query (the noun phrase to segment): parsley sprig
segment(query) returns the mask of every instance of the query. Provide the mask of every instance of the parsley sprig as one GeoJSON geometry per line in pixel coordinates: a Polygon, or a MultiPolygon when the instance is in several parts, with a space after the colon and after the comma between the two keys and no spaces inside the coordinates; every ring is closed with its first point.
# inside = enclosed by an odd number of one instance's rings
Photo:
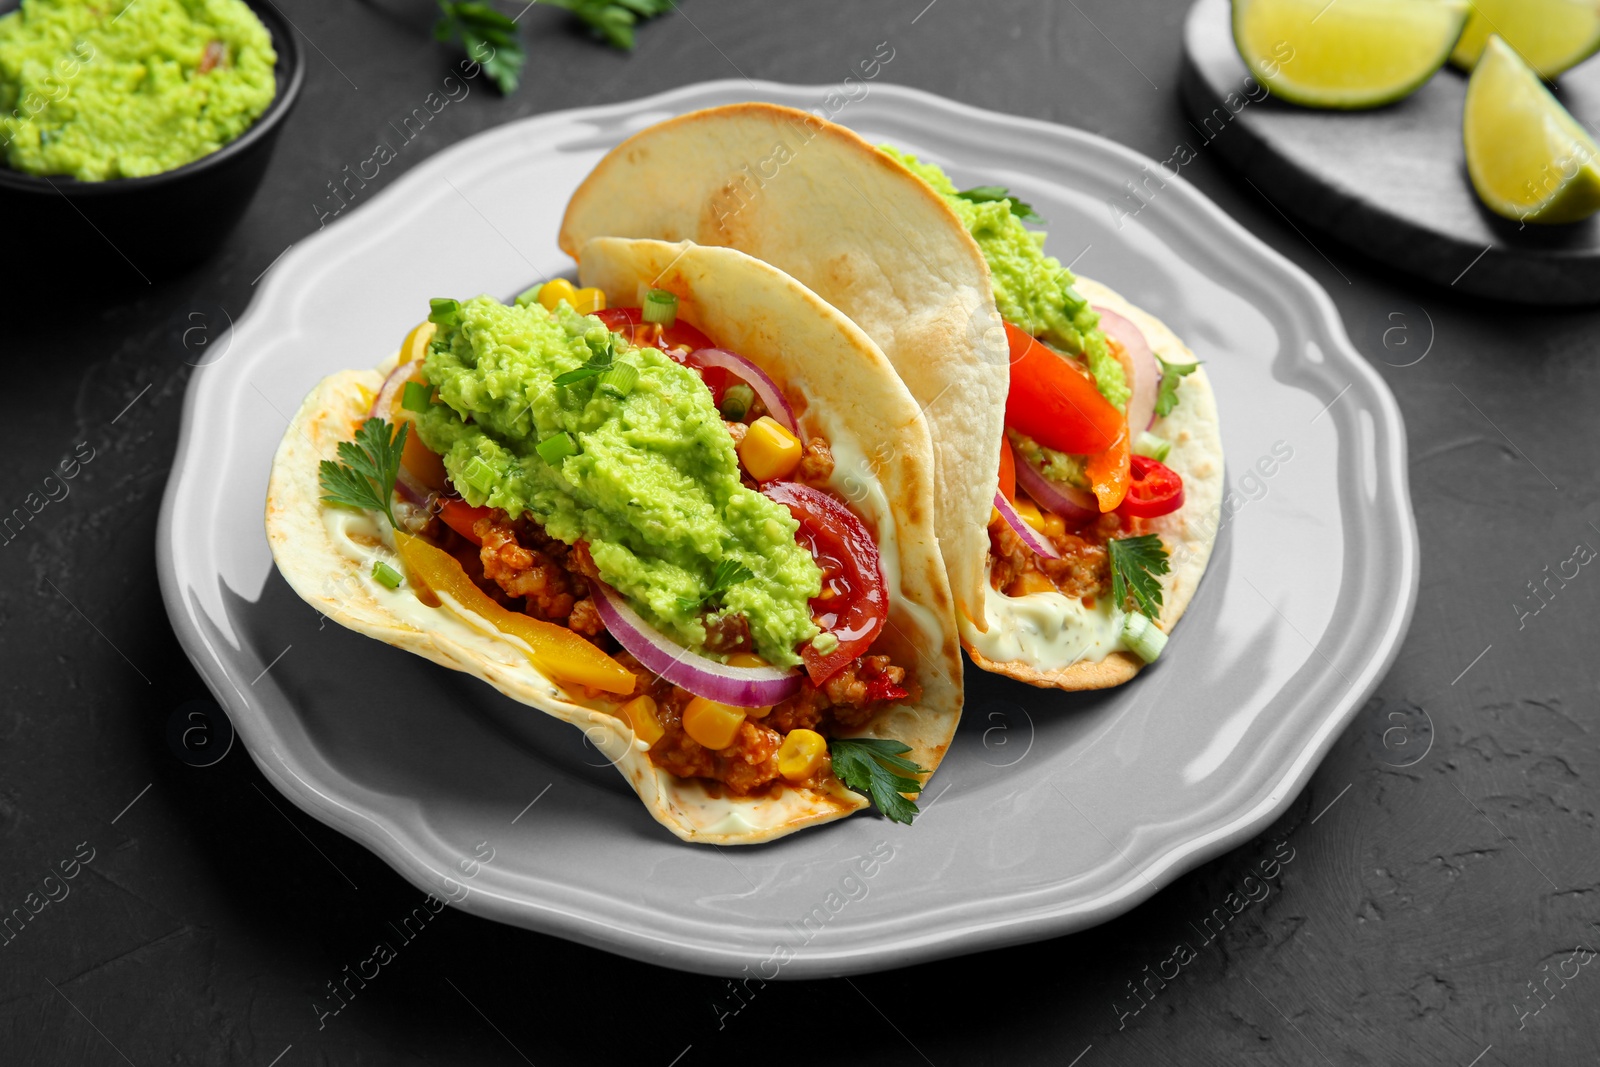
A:
{"type": "Polygon", "coordinates": [[[986,185],[959,192],[956,195],[971,202],[980,203],[1006,201],[1012,214],[1023,221],[1039,225],[1045,225],[1047,220],[1039,216],[1032,206],[1010,195],[1008,188],[991,185],[986,185]]]}
{"type": "Polygon", "coordinates": [[[1197,362],[1184,364],[1169,363],[1157,355],[1156,359],[1161,366],[1162,376],[1154,411],[1157,417],[1166,417],[1178,404],[1177,392],[1182,378],[1194,372],[1201,365],[1197,362]]]}
{"type": "Polygon", "coordinates": [[[713,573],[712,581],[707,591],[698,598],[688,597],[678,597],[679,605],[687,612],[694,612],[709,602],[720,599],[731,587],[754,577],[754,572],[747,566],[733,559],[724,559],[718,563],[713,573]]]}
{"type": "Polygon", "coordinates": [[[834,774],[851,789],[869,796],[883,815],[893,821],[909,825],[918,813],[917,805],[900,794],[921,792],[922,782],[908,775],[927,774],[928,770],[902,757],[911,748],[902,742],[886,739],[856,738],[850,739],[836,738],[828,741],[834,774]]]}
{"type": "Polygon", "coordinates": [[[1112,580],[1112,603],[1117,610],[1124,610],[1131,595],[1141,613],[1152,619],[1159,618],[1164,596],[1157,576],[1169,573],[1168,555],[1159,537],[1153,533],[1142,536],[1110,540],[1107,544],[1112,580]]]}
{"type": "Polygon", "coordinates": [[[669,13],[674,7],[673,0],[541,0],[549,5],[562,8],[570,12],[597,36],[613,47],[623,51],[632,51],[635,46],[634,26],[640,21],[669,13]]]}
{"type": "Polygon", "coordinates": [[[356,433],[354,441],[341,441],[336,452],[343,464],[324,459],[319,465],[319,482],[323,492],[322,499],[327,502],[383,512],[394,529],[401,529],[391,509],[395,483],[410,425],[402,423],[396,436],[386,419],[367,419],[356,433]]]}
{"type": "Polygon", "coordinates": [[[526,57],[513,20],[481,0],[437,0],[441,15],[434,28],[435,40],[447,43],[458,38],[471,59],[481,65],[503,95],[508,95],[516,90],[526,57]]]}
{"type": "Polygon", "coordinates": [[[614,360],[615,335],[609,334],[605,343],[599,351],[594,351],[584,365],[556,376],[552,383],[557,386],[568,386],[601,374],[612,367],[614,360]]]}

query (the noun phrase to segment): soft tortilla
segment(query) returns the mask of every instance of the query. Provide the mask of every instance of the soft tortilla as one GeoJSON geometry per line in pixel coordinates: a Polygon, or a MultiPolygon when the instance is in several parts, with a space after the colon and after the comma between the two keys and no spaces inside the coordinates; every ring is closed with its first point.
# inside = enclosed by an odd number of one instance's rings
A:
{"type": "MultiPolygon", "coordinates": [[[[884,357],[860,329],[804,287],[773,267],[733,250],[606,238],[583,248],[583,281],[604,288],[613,304],[634,304],[641,283],[676,291],[684,316],[810,401],[800,420],[809,431],[825,435],[840,453],[871,454],[872,449],[894,448],[896,460],[872,472],[837,468],[834,483],[878,534],[891,594],[890,624],[881,642],[900,664],[913,665],[924,696],[918,706],[886,708],[863,733],[898,739],[912,747],[909,757],[932,770],[952,742],[962,703],[959,642],[932,521],[933,459],[926,421],[884,357]]],[[[653,816],[685,842],[752,844],[847,815],[867,805],[867,800],[837,784],[830,790],[783,789],[775,796],[714,795],[700,781],[677,778],[654,766],[621,720],[608,713],[618,702],[567,690],[535,669],[514,641],[445,608],[427,609],[414,599],[395,600],[369,577],[373,558],[395,559],[384,522],[372,527],[378,537],[350,538],[346,529],[354,512],[321,503],[317,466],[353,435],[394,357],[376,370],[339,372],[318,384],[290,424],[274,460],[266,509],[267,535],[279,568],[292,588],[320,612],[347,627],[482,679],[506,695],[578,726],[625,776],[653,816]]]]}
{"type": "MultiPolygon", "coordinates": [[[[1006,348],[982,254],[956,214],[922,180],[850,130],[803,111],[764,103],[744,103],[691,112],[644,129],[611,150],[574,194],[562,225],[561,244],[570,252],[592,234],[607,233],[734,246],[781,267],[853,318],[879,344],[930,418],[935,446],[939,537],[958,611],[978,630],[986,629],[984,601],[990,553],[987,526],[996,486],[1008,371],[1006,348]]],[[[1184,437],[1167,461],[1186,478],[1186,506],[1152,524],[1172,554],[1159,627],[1169,632],[1193,596],[1215,538],[1223,472],[1215,403],[1203,369],[1182,379],[1180,405],[1162,424],[1163,432],[1184,437]]],[[[1136,655],[1118,651],[1099,661],[1057,665],[992,661],[967,645],[978,666],[1033,684],[1066,689],[1104,688],[1126,682],[1143,665],[1136,655]]],[[[1080,278],[1079,291],[1140,325],[1155,351],[1171,362],[1193,362],[1193,355],[1166,326],[1102,286],[1080,278]]]]}
{"type": "MultiPolygon", "coordinates": [[[[1172,449],[1164,463],[1184,478],[1184,505],[1174,513],[1146,522],[1146,531],[1159,534],[1168,552],[1170,572],[1160,578],[1164,598],[1158,628],[1169,634],[1189,604],[1209,561],[1219,526],[1225,469],[1215,399],[1203,367],[1180,379],[1178,407],[1155,424],[1153,431],[1171,441],[1172,449]]],[[[1099,661],[1082,661],[1063,667],[1017,661],[996,663],[968,645],[967,650],[975,665],[1035,686],[1071,690],[1087,690],[1114,687],[1131,679],[1145,664],[1130,652],[1114,652],[1099,661]]],[[[1192,351],[1162,322],[1103,285],[1079,275],[1075,286],[1092,304],[1120,314],[1140,328],[1155,354],[1172,365],[1196,362],[1192,351]]]]}
{"type": "Polygon", "coordinates": [[[948,205],[912,173],[853,132],[803,111],[766,103],[743,103],[693,112],[646,128],[611,150],[574,194],[561,226],[560,247],[574,256],[585,241],[604,234],[734,247],[779,267],[854,320],[887,356],[930,421],[936,458],[934,520],[958,610],[982,627],[983,563],[989,547],[985,526],[998,480],[998,451],[1010,367],[1004,331],[994,305],[988,268],[981,252],[948,205]]]}

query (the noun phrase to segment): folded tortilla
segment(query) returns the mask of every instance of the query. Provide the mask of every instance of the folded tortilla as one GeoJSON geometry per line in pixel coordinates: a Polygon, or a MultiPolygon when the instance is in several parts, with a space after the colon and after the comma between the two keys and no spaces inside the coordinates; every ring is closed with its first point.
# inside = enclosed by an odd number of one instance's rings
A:
{"type": "MultiPolygon", "coordinates": [[[[1157,420],[1152,431],[1170,441],[1171,451],[1163,462],[1184,479],[1184,506],[1167,515],[1145,521],[1145,532],[1158,534],[1169,554],[1169,573],[1159,577],[1164,597],[1157,627],[1169,634],[1189,605],[1209,561],[1220,522],[1224,466],[1215,399],[1203,366],[1180,379],[1178,405],[1166,416],[1157,420]]],[[[1037,626],[1038,611],[1016,610],[1016,604],[1036,598],[1067,600],[1061,593],[1042,593],[1023,598],[1011,598],[990,591],[991,620],[985,633],[962,626],[963,642],[974,663],[983,668],[1036,686],[1070,690],[1104,689],[1130,680],[1145,664],[1136,654],[1116,650],[1099,659],[1083,653],[1088,644],[1068,634],[1052,635],[1048,626],[1037,626]],[[1043,654],[1043,648],[1052,648],[1057,654],[1043,654]]],[[[1165,324],[1098,282],[1078,275],[1074,287],[1093,304],[1124,316],[1141,330],[1154,353],[1169,364],[1194,364],[1195,356],[1165,324]]]]}
{"type": "MultiPolygon", "coordinates": [[[[896,739],[912,747],[907,756],[932,771],[952,742],[962,703],[960,651],[952,604],[933,526],[933,457],[927,422],[884,356],[861,329],[798,282],[770,265],[731,249],[602,238],[581,247],[581,282],[602,288],[613,306],[635,305],[641,285],[672,290],[680,299],[679,313],[722,345],[748,357],[789,390],[803,429],[826,436],[838,461],[830,488],[846,498],[877,538],[890,599],[889,620],[873,651],[892,654],[922,688],[919,703],[884,708],[859,735],[896,739]],[[868,456],[892,454],[895,460],[861,472],[868,456]]],[[[316,385],[293,419],[274,458],[266,509],[266,530],[278,568],[298,594],[333,621],[489,683],[506,696],[578,726],[623,774],[654,817],[684,841],[724,844],[756,843],[850,814],[869,802],[837,782],[822,790],[794,787],[742,797],[658,769],[614,710],[625,698],[591,697],[541,674],[518,642],[479,617],[422,604],[406,585],[391,591],[370,577],[375,559],[400,568],[386,520],[322,502],[317,469],[364,421],[373,396],[398,357],[392,356],[375,370],[338,372],[316,385]]]]}
{"type": "Polygon", "coordinates": [[[780,268],[851,318],[883,350],[928,418],[936,454],[934,520],[958,611],[982,625],[983,560],[989,544],[985,526],[998,481],[999,444],[1009,375],[1008,348],[982,253],[948,205],[915,176],[852,131],[795,109],[762,103],[745,103],[697,111],[648,127],[613,148],[576,191],[566,211],[558,240],[570,255],[593,236],[611,235],[734,247],[780,268]]]}
{"type": "MultiPolygon", "coordinates": [[[[997,596],[988,583],[990,548],[987,528],[998,477],[998,456],[1008,384],[1008,350],[983,255],[958,217],[924,181],[852,131],[796,109],[754,101],[691,112],[646,128],[612,149],[576,191],[566,211],[559,240],[569,252],[596,233],[690,241],[738,248],[780,267],[855,320],[891,361],[931,424],[936,460],[937,528],[965,645],[978,666],[1036,685],[1067,689],[1094,689],[1120,684],[1135,675],[1143,662],[1128,652],[1095,653],[1091,627],[1074,621],[1061,593],[1031,594],[1063,604],[997,596]]],[[[1159,627],[1168,633],[1186,608],[1212,552],[1224,467],[1214,399],[1202,369],[1181,380],[1179,407],[1155,430],[1179,438],[1167,463],[1185,479],[1185,506],[1151,524],[1172,556],[1159,627]]],[[[1144,330],[1153,350],[1170,362],[1193,362],[1193,356],[1165,326],[1103,287],[1081,278],[1077,288],[1095,303],[1116,310],[1144,330]]]]}

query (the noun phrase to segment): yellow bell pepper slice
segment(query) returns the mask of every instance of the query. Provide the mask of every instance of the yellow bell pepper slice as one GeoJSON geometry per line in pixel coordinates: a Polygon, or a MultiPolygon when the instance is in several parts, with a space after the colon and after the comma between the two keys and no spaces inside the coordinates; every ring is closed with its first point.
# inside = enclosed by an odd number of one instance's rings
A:
{"type": "Polygon", "coordinates": [[[425,320],[410,331],[403,342],[401,347],[398,361],[401,365],[421,360],[426,355],[428,346],[436,334],[437,324],[425,320]]]}
{"type": "Polygon", "coordinates": [[[413,576],[431,589],[448,595],[463,608],[486,619],[503,632],[520,638],[532,649],[530,660],[543,672],[560,681],[584,685],[622,696],[633,692],[637,678],[609,655],[567,628],[506,609],[478,588],[451,554],[420,538],[397,530],[393,532],[399,553],[413,576]]]}
{"type": "Polygon", "coordinates": [[[1101,512],[1106,513],[1113,511],[1121,504],[1127,493],[1131,478],[1131,459],[1130,436],[1125,424],[1114,445],[1100,454],[1088,456],[1085,466],[1085,471],[1101,512]]]}

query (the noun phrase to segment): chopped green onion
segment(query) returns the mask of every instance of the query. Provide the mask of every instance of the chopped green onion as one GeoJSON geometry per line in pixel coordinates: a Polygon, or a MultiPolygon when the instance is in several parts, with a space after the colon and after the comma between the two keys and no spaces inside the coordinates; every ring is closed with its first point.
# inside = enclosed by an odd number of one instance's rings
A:
{"type": "Polygon", "coordinates": [[[444,298],[432,298],[430,302],[430,308],[429,321],[441,326],[453,326],[458,324],[460,312],[460,302],[454,299],[444,298]]]}
{"type": "Polygon", "coordinates": [[[754,390],[750,386],[742,384],[736,384],[726,389],[721,406],[721,413],[724,419],[731,421],[738,421],[743,419],[753,405],[755,398],[754,390]]]}
{"type": "Polygon", "coordinates": [[[643,303],[642,316],[644,321],[658,324],[663,327],[671,327],[675,322],[678,304],[678,297],[669,291],[658,289],[653,289],[648,292],[643,303]]]}
{"type": "Polygon", "coordinates": [[[372,570],[372,577],[383,586],[392,590],[398,588],[403,580],[403,576],[397,571],[382,560],[375,560],[372,570]]]}
{"type": "Polygon", "coordinates": [[[1147,663],[1154,662],[1160,655],[1168,640],[1168,636],[1158,628],[1152,620],[1142,613],[1134,612],[1126,616],[1121,639],[1127,647],[1147,663]]]}
{"type": "Polygon", "coordinates": [[[1164,438],[1146,431],[1141,431],[1138,436],[1133,447],[1134,453],[1163,463],[1170,451],[1171,443],[1164,438]]]}
{"type": "Polygon", "coordinates": [[[639,376],[638,371],[633,365],[625,363],[617,363],[600,374],[597,383],[597,388],[601,391],[619,398],[628,396],[637,384],[639,376]]]}
{"type": "Polygon", "coordinates": [[[529,287],[517,295],[514,300],[514,304],[520,307],[524,307],[537,302],[539,294],[542,288],[542,283],[529,287]]]}
{"type": "Polygon", "coordinates": [[[401,406],[405,409],[419,413],[427,411],[431,403],[432,387],[426,383],[413,380],[408,380],[405,384],[401,400],[401,406]]]}
{"type": "Polygon", "coordinates": [[[495,475],[491,467],[479,456],[474,455],[470,459],[462,472],[462,476],[469,486],[486,495],[495,487],[495,475]]]}
{"type": "Polygon", "coordinates": [[[577,443],[570,433],[560,432],[545,439],[536,446],[536,452],[548,465],[557,466],[565,459],[578,453],[577,443]]]}

